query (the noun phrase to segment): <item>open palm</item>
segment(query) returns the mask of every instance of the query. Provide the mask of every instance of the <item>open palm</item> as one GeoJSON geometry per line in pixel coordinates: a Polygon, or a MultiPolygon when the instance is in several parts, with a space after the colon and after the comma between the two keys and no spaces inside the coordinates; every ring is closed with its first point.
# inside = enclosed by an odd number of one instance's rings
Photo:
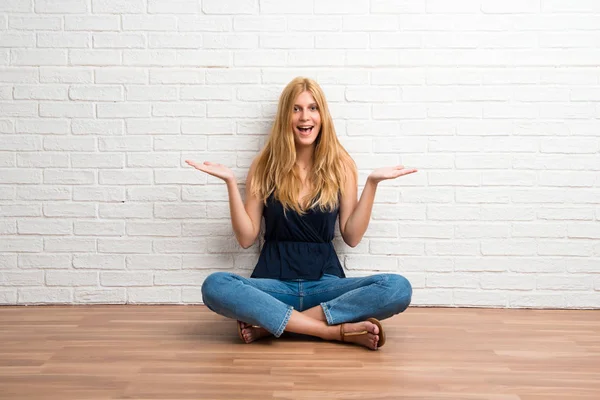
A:
{"type": "Polygon", "coordinates": [[[397,178],[401,176],[411,174],[417,172],[417,169],[413,168],[407,168],[402,165],[398,165],[396,166],[384,167],[376,169],[369,175],[369,179],[370,179],[377,183],[384,180],[397,178]]]}
{"type": "Polygon", "coordinates": [[[226,181],[226,182],[235,178],[233,171],[229,168],[221,164],[212,162],[206,161],[202,163],[197,163],[193,161],[189,160],[184,160],[187,164],[201,171],[226,181]]]}

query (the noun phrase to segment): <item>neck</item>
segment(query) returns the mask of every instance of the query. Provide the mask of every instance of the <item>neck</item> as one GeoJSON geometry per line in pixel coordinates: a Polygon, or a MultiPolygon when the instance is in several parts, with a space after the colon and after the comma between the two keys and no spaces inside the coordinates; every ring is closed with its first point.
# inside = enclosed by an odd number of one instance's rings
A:
{"type": "Polygon", "coordinates": [[[314,148],[313,146],[305,148],[296,148],[296,163],[300,168],[305,169],[309,168],[313,163],[314,148]]]}

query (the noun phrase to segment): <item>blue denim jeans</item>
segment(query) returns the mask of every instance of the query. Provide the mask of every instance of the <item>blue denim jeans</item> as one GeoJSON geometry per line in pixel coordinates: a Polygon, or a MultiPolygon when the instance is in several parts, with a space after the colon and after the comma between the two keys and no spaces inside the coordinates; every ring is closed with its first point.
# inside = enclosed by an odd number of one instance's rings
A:
{"type": "Polygon", "coordinates": [[[228,272],[216,272],[207,277],[202,286],[203,301],[208,308],[221,315],[263,327],[277,337],[283,333],[293,310],[302,311],[321,305],[329,325],[360,321],[373,317],[379,319],[385,319],[402,312],[409,306],[412,294],[412,287],[407,279],[397,274],[381,274],[357,278],[341,278],[331,275],[325,275],[318,281],[298,280],[285,281],[274,279],[245,278],[228,272]]]}

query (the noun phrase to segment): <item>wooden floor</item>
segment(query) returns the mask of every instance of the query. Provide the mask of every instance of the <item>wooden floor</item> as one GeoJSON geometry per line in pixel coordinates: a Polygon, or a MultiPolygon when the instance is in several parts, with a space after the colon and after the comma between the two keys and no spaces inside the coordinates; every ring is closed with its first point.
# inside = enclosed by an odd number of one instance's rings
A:
{"type": "Polygon", "coordinates": [[[80,400],[99,399],[291,399],[444,399],[543,400],[600,399],[600,311],[588,311],[449,309],[413,308],[383,323],[388,337],[386,345],[378,351],[371,351],[351,345],[329,342],[299,336],[265,340],[248,345],[239,342],[234,322],[215,315],[202,306],[84,306],[0,307],[0,399],[76,399],[80,400]]]}

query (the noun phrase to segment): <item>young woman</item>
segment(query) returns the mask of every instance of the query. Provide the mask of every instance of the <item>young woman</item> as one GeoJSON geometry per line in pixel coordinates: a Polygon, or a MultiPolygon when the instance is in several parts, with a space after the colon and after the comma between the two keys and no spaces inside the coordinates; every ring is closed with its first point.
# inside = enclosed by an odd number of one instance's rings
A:
{"type": "Polygon", "coordinates": [[[397,178],[417,171],[401,166],[378,168],[369,175],[360,199],[357,201],[357,173],[355,164],[338,140],[323,91],[315,81],[307,78],[296,78],[286,86],[281,95],[274,124],[265,147],[251,165],[246,181],[246,201],[242,201],[233,172],[224,165],[210,162],[198,163],[187,160],[188,165],[226,181],[233,229],[239,244],[246,249],[254,243],[259,233],[261,218],[265,218],[265,241],[251,279],[225,272],[212,273],[202,285],[203,302],[214,312],[238,320],[238,332],[246,344],[270,334],[278,337],[285,331],[315,336],[328,340],[352,342],[374,350],[385,344],[385,334],[379,321],[404,311],[410,303],[412,292],[411,284],[404,277],[394,274],[381,274],[360,278],[346,278],[332,243],[337,217],[343,241],[353,248],[360,242],[368,226],[377,185],[381,180],[397,178]]]}

